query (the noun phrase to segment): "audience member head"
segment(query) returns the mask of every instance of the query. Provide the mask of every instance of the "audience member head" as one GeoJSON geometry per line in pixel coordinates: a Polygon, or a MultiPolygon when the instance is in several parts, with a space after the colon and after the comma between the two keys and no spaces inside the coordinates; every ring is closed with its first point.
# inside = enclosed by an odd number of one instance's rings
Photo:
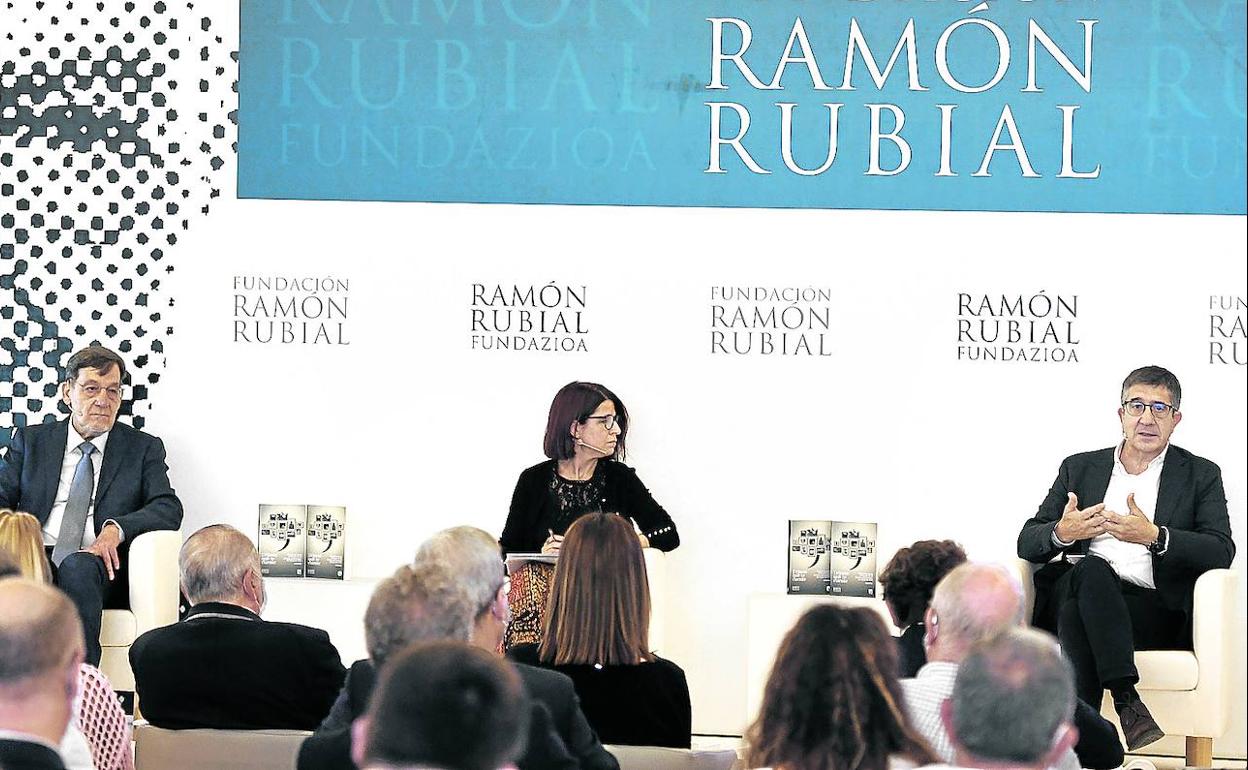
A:
{"type": "Polygon", "coordinates": [[[904,710],[904,697],[897,676],[897,652],[883,620],[871,609],[821,605],[807,611],[787,634],[777,654],[757,719],[748,731],[749,767],[769,766],[789,770],[886,770],[890,757],[901,756],[920,766],[939,761],[911,725],[904,710]]]}
{"type": "Polygon", "coordinates": [[[1000,565],[968,563],[954,568],[937,585],[925,618],[925,643],[928,661],[960,662],[971,646],[996,635],[1009,628],[1022,625],[1024,609],[1023,589],[1016,576],[1000,565]]]}
{"type": "Polygon", "coordinates": [[[973,647],[960,665],[951,698],[943,704],[942,715],[948,733],[953,740],[959,766],[974,767],[1010,765],[1039,768],[1054,766],[1060,756],[1073,746],[1077,739],[1077,731],[1072,724],[1075,702],[1072,673],[1053,636],[1033,629],[1013,628],[973,647]]]}
{"type": "Polygon", "coordinates": [[[562,387],[556,394],[550,407],[543,445],[545,456],[555,460],[568,460],[576,454],[577,443],[573,434],[574,426],[585,426],[591,415],[606,401],[613,402],[616,414],[615,425],[619,428],[611,457],[618,460],[625,456],[625,444],[629,423],[628,413],[623,401],[605,386],[595,383],[574,381],[562,387]]]}
{"type": "Polygon", "coordinates": [[[10,730],[37,736],[53,744],[59,744],[72,714],[72,704],[78,688],[79,672],[84,657],[83,632],[76,609],[64,594],[51,586],[21,577],[0,578],[0,730],[10,730]]]}
{"type": "Polygon", "coordinates": [[[497,540],[484,530],[469,526],[458,526],[438,532],[423,543],[416,553],[414,564],[418,566],[426,564],[439,565],[454,577],[476,610],[472,635],[473,643],[487,650],[498,650],[510,616],[506,571],[497,540]]]}
{"type": "Polygon", "coordinates": [[[60,392],[63,403],[68,407],[72,424],[79,435],[89,439],[107,432],[112,428],[120,409],[123,394],[122,390],[126,372],[124,362],[116,352],[101,346],[93,345],[73,353],[66,364],[60,392]]]}
{"type": "Polygon", "coordinates": [[[495,655],[463,642],[442,641],[415,644],[396,652],[380,671],[379,680],[365,715],[353,724],[353,759],[360,768],[435,767],[444,770],[493,770],[513,764],[524,749],[529,711],[519,676],[509,664],[495,655]]]}
{"type": "Polygon", "coordinates": [[[967,560],[965,552],[959,544],[951,540],[921,540],[898,550],[879,575],[883,596],[895,624],[902,629],[922,620],[929,604],[936,584],[950,571],[967,560]]]}
{"type": "Polygon", "coordinates": [[[208,602],[226,603],[244,607],[258,614],[262,611],[267,599],[258,551],[252,541],[240,531],[228,525],[217,524],[205,527],[192,534],[182,546],[179,556],[180,579],[183,591],[192,605],[208,602]]]}
{"type": "Polygon", "coordinates": [[[6,553],[23,576],[39,582],[51,583],[50,569],[43,543],[42,528],[37,519],[30,514],[0,508],[0,552],[6,553]]]}
{"type": "Polygon", "coordinates": [[[413,643],[425,641],[445,641],[470,642],[476,608],[458,581],[457,576],[440,563],[427,562],[401,567],[391,576],[381,581],[375,588],[365,613],[365,640],[370,659],[378,667],[382,666],[392,654],[413,643]]]}
{"type": "Polygon", "coordinates": [[[558,665],[573,664],[630,665],[655,659],[649,648],[648,635],[651,607],[646,569],[641,547],[630,520],[616,514],[592,513],[578,519],[568,528],[560,552],[545,613],[543,638],[539,648],[540,660],[558,665]]]}

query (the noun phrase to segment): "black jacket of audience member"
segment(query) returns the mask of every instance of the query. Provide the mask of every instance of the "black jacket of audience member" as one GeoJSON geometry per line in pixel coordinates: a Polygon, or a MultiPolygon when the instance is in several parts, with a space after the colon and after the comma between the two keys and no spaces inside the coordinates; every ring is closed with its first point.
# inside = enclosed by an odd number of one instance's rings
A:
{"type": "MultiPolygon", "coordinates": [[[[656,657],[655,661],[636,665],[576,665],[542,666],[571,678],[586,718],[603,741],[613,744],[690,748],[691,743],[691,708],[689,691],[684,671],[673,662],[656,657]]],[[[519,663],[538,665],[538,645],[519,645],[508,651],[508,656],[519,663]]]]}
{"type": "Polygon", "coordinates": [[[206,602],[193,606],[184,621],[149,631],[138,638],[130,648],[129,655],[144,718],[158,727],[176,729],[201,728],[236,729],[314,729],[327,715],[346,673],[338,653],[325,631],[297,624],[265,621],[245,608],[226,603],[206,602]]]}
{"type": "MultiPolygon", "coordinates": [[[[562,675],[525,665],[514,664],[535,707],[531,722],[528,748],[518,763],[520,770],[567,767],[589,770],[618,770],[618,762],[603,746],[581,712],[571,681],[562,675]]],[[[348,770],[354,766],[350,762],[350,723],[366,711],[376,680],[376,672],[371,660],[362,660],[354,663],[348,673],[344,687],[328,718],[300,748],[297,770],[348,770]]]]}
{"type": "Polygon", "coordinates": [[[41,744],[30,741],[7,739],[0,739],[0,766],[8,770],[66,770],[63,762],[57,752],[41,744]]]}

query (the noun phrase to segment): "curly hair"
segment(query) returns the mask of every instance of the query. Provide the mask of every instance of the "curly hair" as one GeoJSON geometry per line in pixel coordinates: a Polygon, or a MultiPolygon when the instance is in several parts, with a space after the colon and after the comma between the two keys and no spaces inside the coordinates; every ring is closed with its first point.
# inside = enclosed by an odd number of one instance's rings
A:
{"type": "Polygon", "coordinates": [[[921,620],[931,600],[936,584],[953,569],[967,561],[967,556],[962,546],[951,540],[921,540],[898,550],[882,571],[879,578],[882,588],[884,600],[891,606],[895,616],[903,628],[921,620]]]}
{"type": "Polygon", "coordinates": [[[864,607],[850,608],[825,603],[806,612],[786,636],[778,652],[757,719],[748,730],[748,767],[768,766],[788,770],[886,770],[891,756],[899,755],[921,766],[940,762],[911,724],[904,710],[904,697],[897,675],[897,651],[885,625],[875,611],[864,607]]]}

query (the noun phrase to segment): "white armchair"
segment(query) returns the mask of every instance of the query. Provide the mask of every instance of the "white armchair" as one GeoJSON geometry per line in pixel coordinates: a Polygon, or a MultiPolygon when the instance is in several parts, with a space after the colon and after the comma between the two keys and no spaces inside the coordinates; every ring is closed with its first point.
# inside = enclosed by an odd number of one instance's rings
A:
{"type": "MultiPolygon", "coordinates": [[[[1186,765],[1190,767],[1211,767],[1213,739],[1220,737],[1228,731],[1234,687],[1229,676],[1235,658],[1236,572],[1226,569],[1206,571],[1196,582],[1193,599],[1193,651],[1140,651],[1134,658],[1141,677],[1136,689],[1166,735],[1184,736],[1186,740],[1186,765]]],[[[1027,596],[1028,614],[1033,600],[1032,564],[1019,560],[1018,567],[1027,596]]],[[[1101,708],[1104,716],[1117,724],[1117,718],[1111,699],[1107,694],[1101,708]]]]}
{"type": "Polygon", "coordinates": [[[177,622],[179,594],[178,556],[182,542],[179,531],[156,531],[137,536],[131,544],[127,562],[129,573],[129,610],[104,610],[102,618],[100,640],[102,649],[100,667],[116,690],[134,692],[135,684],[128,657],[129,648],[137,637],[148,630],[177,622]]]}

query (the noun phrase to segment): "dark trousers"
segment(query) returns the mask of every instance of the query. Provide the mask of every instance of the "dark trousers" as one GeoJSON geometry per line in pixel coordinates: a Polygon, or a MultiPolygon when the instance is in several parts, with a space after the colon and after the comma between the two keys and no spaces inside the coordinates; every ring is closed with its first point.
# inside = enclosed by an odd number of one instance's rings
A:
{"type": "Polygon", "coordinates": [[[1108,562],[1089,554],[1058,579],[1056,586],[1058,638],[1074,669],[1078,697],[1094,708],[1099,708],[1104,689],[1111,683],[1123,682],[1133,685],[1140,679],[1134,663],[1134,651],[1150,649],[1191,649],[1186,613],[1166,608],[1157,591],[1121,581],[1108,562]]]}
{"type": "Polygon", "coordinates": [[[102,559],[91,553],[81,551],[68,555],[58,567],[53,567],[54,583],[66,593],[77,608],[84,632],[85,662],[95,666],[99,665],[101,654],[100,636],[103,609],[128,608],[128,585],[124,559],[122,569],[115,571],[115,578],[110,582],[102,559]]]}

